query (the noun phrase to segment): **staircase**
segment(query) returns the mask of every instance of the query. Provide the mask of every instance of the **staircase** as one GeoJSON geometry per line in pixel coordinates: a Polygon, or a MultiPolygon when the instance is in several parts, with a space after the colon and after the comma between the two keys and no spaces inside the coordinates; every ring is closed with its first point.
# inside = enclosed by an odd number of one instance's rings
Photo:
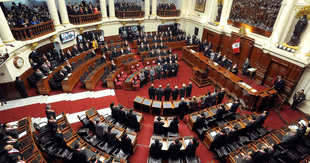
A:
{"type": "Polygon", "coordinates": [[[210,80],[209,78],[204,79],[198,78],[196,75],[195,77],[191,77],[190,80],[198,86],[199,88],[211,85],[210,80]]]}

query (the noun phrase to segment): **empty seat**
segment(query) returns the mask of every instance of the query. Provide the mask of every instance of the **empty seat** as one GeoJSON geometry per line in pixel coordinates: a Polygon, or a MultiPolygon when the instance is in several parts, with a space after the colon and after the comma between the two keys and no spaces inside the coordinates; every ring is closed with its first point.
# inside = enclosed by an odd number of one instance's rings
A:
{"type": "Polygon", "coordinates": [[[83,60],[82,59],[78,59],[78,63],[79,65],[83,64],[83,60]]]}
{"type": "Polygon", "coordinates": [[[128,62],[132,62],[133,60],[133,58],[129,58],[128,61],[128,62]]]}
{"type": "Polygon", "coordinates": [[[54,61],[51,61],[51,67],[53,68],[57,67],[58,63],[56,60],[52,60],[54,61]]]}
{"type": "Polygon", "coordinates": [[[116,44],[116,49],[120,49],[120,47],[121,49],[120,44],[116,44]]]}
{"type": "Polygon", "coordinates": [[[95,70],[98,66],[99,68],[99,63],[97,62],[95,63],[94,64],[94,68],[95,70]]]}
{"type": "Polygon", "coordinates": [[[84,78],[87,78],[88,74],[86,69],[83,73],[84,78]]]}
{"type": "Polygon", "coordinates": [[[114,40],[110,40],[110,44],[114,43],[114,40]]]}
{"type": "Polygon", "coordinates": [[[83,76],[81,75],[79,78],[80,82],[83,84],[85,84],[85,80],[83,76]]]}
{"type": "Polygon", "coordinates": [[[31,74],[31,75],[27,77],[28,81],[29,81],[31,86],[34,87],[36,87],[37,81],[34,75],[35,74],[31,74]]]}
{"type": "Polygon", "coordinates": [[[95,60],[96,63],[100,63],[101,61],[101,59],[99,58],[95,60]]]}
{"type": "Polygon", "coordinates": [[[94,68],[91,66],[88,67],[89,73],[91,73],[92,72],[94,68]]]}
{"type": "Polygon", "coordinates": [[[127,64],[127,60],[126,59],[122,61],[123,65],[127,64]]]}
{"type": "Polygon", "coordinates": [[[72,66],[72,70],[76,68],[77,66],[78,68],[78,64],[75,62],[74,62],[70,65],[72,66]]]}
{"type": "Polygon", "coordinates": [[[88,62],[89,56],[85,56],[84,59],[85,63],[87,60],[88,62]]]}
{"type": "Polygon", "coordinates": [[[56,82],[54,78],[50,78],[49,81],[50,84],[52,88],[56,90],[60,88],[61,88],[61,84],[58,82],[56,82]]]}

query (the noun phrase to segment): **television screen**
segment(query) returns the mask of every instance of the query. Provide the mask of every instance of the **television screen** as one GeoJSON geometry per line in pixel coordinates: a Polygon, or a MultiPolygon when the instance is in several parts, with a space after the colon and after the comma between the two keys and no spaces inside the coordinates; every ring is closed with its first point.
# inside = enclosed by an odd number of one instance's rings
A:
{"type": "Polygon", "coordinates": [[[64,43],[71,41],[75,39],[75,34],[73,30],[71,31],[60,34],[60,38],[63,44],[64,43]]]}

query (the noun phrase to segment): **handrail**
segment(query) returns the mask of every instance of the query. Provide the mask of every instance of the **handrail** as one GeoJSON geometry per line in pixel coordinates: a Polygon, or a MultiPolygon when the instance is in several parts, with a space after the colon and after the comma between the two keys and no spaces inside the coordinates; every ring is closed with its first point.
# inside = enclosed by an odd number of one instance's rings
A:
{"type": "Polygon", "coordinates": [[[40,36],[47,35],[45,34],[51,33],[55,31],[53,21],[53,19],[50,20],[42,23],[41,23],[37,25],[33,25],[28,27],[18,28],[11,28],[11,31],[13,35],[16,40],[21,40],[23,41],[32,39],[36,38],[40,36]]]}
{"type": "Polygon", "coordinates": [[[130,18],[143,18],[144,16],[144,12],[143,10],[137,11],[122,11],[116,10],[116,17],[121,19],[130,18]]]}
{"type": "Polygon", "coordinates": [[[70,23],[75,24],[75,25],[78,24],[84,24],[88,23],[97,22],[101,21],[101,12],[100,12],[93,14],[77,15],[69,15],[69,19],[70,23]]]}
{"type": "Polygon", "coordinates": [[[166,10],[158,9],[157,12],[158,16],[167,17],[178,17],[180,14],[180,10],[166,10]]]}

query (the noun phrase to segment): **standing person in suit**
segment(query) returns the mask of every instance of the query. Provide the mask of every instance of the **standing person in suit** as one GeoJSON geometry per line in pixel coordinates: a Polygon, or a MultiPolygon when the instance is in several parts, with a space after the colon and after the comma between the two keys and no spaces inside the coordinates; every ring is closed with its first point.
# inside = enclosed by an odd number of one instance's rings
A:
{"type": "Polygon", "coordinates": [[[139,75],[140,83],[140,88],[143,88],[145,77],[144,78],[144,73],[142,70],[139,75]]]}
{"type": "Polygon", "coordinates": [[[203,109],[200,113],[200,115],[199,115],[194,123],[192,131],[193,130],[203,128],[205,125],[205,115],[203,109]]]}
{"type": "Polygon", "coordinates": [[[139,123],[137,118],[136,113],[133,112],[133,108],[131,108],[127,114],[127,115],[129,126],[130,127],[133,129],[136,129],[138,131],[140,130],[139,123]]]}
{"type": "Polygon", "coordinates": [[[102,140],[104,140],[105,128],[104,124],[102,123],[98,117],[97,117],[95,121],[95,125],[94,123],[95,128],[95,132],[98,137],[102,140]]]}
{"type": "Polygon", "coordinates": [[[163,65],[163,79],[167,78],[166,77],[166,76],[168,69],[168,65],[166,61],[163,65]]]}
{"type": "Polygon", "coordinates": [[[150,73],[150,83],[153,83],[155,78],[155,68],[152,68],[151,66],[150,73]]]}
{"type": "Polygon", "coordinates": [[[195,96],[192,97],[194,98],[190,98],[189,105],[189,112],[191,113],[195,111],[196,111],[197,105],[197,101],[195,96]]]}
{"type": "Polygon", "coordinates": [[[175,88],[172,92],[172,100],[177,100],[177,98],[179,94],[178,86],[175,86],[175,88]]]}
{"type": "Polygon", "coordinates": [[[164,96],[164,90],[163,90],[161,85],[160,84],[158,89],[156,89],[156,92],[157,100],[161,101],[162,99],[163,94],[164,96]]]}
{"type": "Polygon", "coordinates": [[[157,62],[158,64],[156,67],[157,80],[160,79],[161,79],[162,66],[160,65],[161,64],[157,62]]]}
{"type": "Polygon", "coordinates": [[[173,72],[173,76],[176,77],[178,72],[178,61],[175,61],[174,66],[173,72]]]}
{"type": "Polygon", "coordinates": [[[246,75],[246,72],[249,67],[250,67],[250,63],[248,58],[247,57],[243,65],[242,70],[242,74],[243,76],[246,75]]]}
{"type": "Polygon", "coordinates": [[[57,122],[54,116],[50,116],[46,118],[48,118],[48,125],[50,129],[50,130],[54,131],[54,128],[55,130],[58,126],[57,122]]]}
{"type": "Polygon", "coordinates": [[[225,93],[226,93],[224,88],[223,87],[219,93],[218,92],[218,97],[217,104],[218,104],[222,103],[223,97],[224,99],[225,93]]]}
{"type": "Polygon", "coordinates": [[[206,95],[205,100],[203,108],[208,108],[212,106],[212,96],[210,91],[208,91],[207,96],[206,95]]]}
{"type": "Polygon", "coordinates": [[[165,101],[169,101],[171,94],[172,90],[169,86],[171,85],[169,84],[167,84],[167,88],[164,89],[164,91],[165,101]]]}
{"type": "Polygon", "coordinates": [[[145,79],[144,82],[145,80],[145,85],[149,84],[148,83],[149,71],[148,73],[147,67],[145,67],[144,74],[145,79]]]}
{"type": "Polygon", "coordinates": [[[253,155],[254,161],[254,163],[260,163],[264,162],[264,161],[268,156],[268,148],[264,145],[263,145],[260,150],[256,151],[253,155]]]}
{"type": "Polygon", "coordinates": [[[179,121],[177,117],[175,115],[174,118],[170,123],[169,126],[169,131],[172,133],[177,133],[180,131],[178,129],[179,125],[179,121]]]}
{"type": "Polygon", "coordinates": [[[113,146],[116,146],[116,137],[117,133],[113,131],[115,130],[111,129],[114,128],[110,125],[109,124],[108,129],[106,133],[108,142],[108,143],[113,146]]]}
{"type": "Polygon", "coordinates": [[[229,144],[236,140],[238,136],[238,126],[236,125],[235,124],[234,128],[231,129],[227,135],[226,140],[226,144],[229,144]]]}
{"type": "Polygon", "coordinates": [[[216,105],[218,94],[218,90],[216,89],[215,88],[214,93],[213,92],[211,96],[212,96],[211,106],[212,104],[212,106],[216,105]]]}
{"type": "Polygon", "coordinates": [[[259,115],[256,121],[256,126],[257,128],[261,128],[265,121],[269,113],[268,111],[264,111],[263,113],[259,115]]]}
{"type": "Polygon", "coordinates": [[[164,126],[163,128],[164,123],[165,122],[161,121],[161,117],[159,115],[157,118],[157,122],[156,120],[153,125],[154,127],[154,133],[160,135],[164,134],[164,126]]]}
{"type": "Polygon", "coordinates": [[[222,59],[222,57],[221,52],[219,52],[216,57],[215,60],[217,63],[221,65],[222,59]]]}
{"type": "Polygon", "coordinates": [[[186,147],[185,152],[186,150],[186,156],[191,157],[195,157],[195,153],[198,146],[199,146],[199,142],[197,142],[198,139],[194,137],[192,141],[190,141],[186,147]]]}
{"type": "Polygon", "coordinates": [[[297,130],[292,128],[290,131],[291,132],[288,132],[283,136],[282,141],[280,144],[284,149],[288,148],[293,145],[293,144],[297,137],[297,133],[296,135],[297,130]]]}
{"type": "Polygon", "coordinates": [[[180,99],[182,99],[185,95],[186,89],[186,85],[185,84],[181,85],[183,86],[180,90],[180,99]]]}
{"type": "Polygon", "coordinates": [[[81,146],[83,145],[80,143],[76,143],[74,146],[73,151],[73,155],[75,162],[80,163],[86,163],[87,161],[87,155],[84,149],[86,148],[81,146]]]}
{"type": "Polygon", "coordinates": [[[190,97],[191,95],[192,90],[193,86],[191,82],[189,82],[189,84],[186,88],[186,96],[184,97],[190,97]]]}
{"type": "Polygon", "coordinates": [[[162,151],[161,149],[163,145],[164,144],[160,143],[158,139],[155,139],[155,143],[152,143],[150,148],[149,150],[149,154],[152,158],[156,159],[160,159],[161,157],[162,151]]]}
{"type": "Polygon", "coordinates": [[[223,104],[222,103],[218,109],[217,108],[216,115],[216,120],[218,121],[223,119],[223,116],[225,112],[225,108],[223,104]]]}
{"type": "Polygon", "coordinates": [[[180,103],[178,108],[179,110],[179,117],[178,118],[182,120],[184,117],[184,115],[186,111],[188,108],[187,104],[184,100],[186,99],[182,98],[181,99],[181,103],[180,103]]]}
{"type": "Polygon", "coordinates": [[[238,73],[238,63],[235,63],[233,67],[230,68],[230,70],[233,74],[237,75],[238,73]]]}
{"type": "Polygon", "coordinates": [[[126,132],[122,135],[121,140],[121,148],[125,154],[126,153],[132,154],[133,152],[133,147],[131,141],[132,140],[128,137],[126,132]]]}
{"type": "Polygon", "coordinates": [[[305,100],[306,96],[304,93],[304,92],[303,88],[300,92],[296,92],[294,96],[293,97],[293,102],[290,108],[291,109],[294,111],[301,102],[305,100]]]}
{"type": "Polygon", "coordinates": [[[170,158],[175,159],[176,159],[180,157],[180,148],[183,146],[181,145],[183,144],[179,143],[179,139],[176,139],[175,142],[171,143],[168,149],[169,155],[170,158]]]}
{"type": "Polygon", "coordinates": [[[45,109],[46,117],[53,116],[55,117],[56,116],[55,111],[50,108],[52,108],[51,105],[46,105],[46,111],[45,109]]]}
{"type": "Polygon", "coordinates": [[[240,104],[240,99],[237,99],[232,105],[230,111],[234,113],[232,114],[235,114],[240,104]]]}
{"type": "Polygon", "coordinates": [[[173,64],[171,60],[170,59],[170,63],[168,65],[168,78],[172,77],[173,64]]]}
{"type": "Polygon", "coordinates": [[[210,148],[215,149],[213,148],[218,148],[224,145],[226,141],[226,135],[227,137],[226,130],[223,128],[221,128],[221,129],[215,136],[212,143],[210,148]]]}
{"type": "Polygon", "coordinates": [[[196,35],[194,34],[192,37],[192,44],[195,44],[196,39],[196,35]]]}
{"type": "Polygon", "coordinates": [[[151,84],[151,88],[150,86],[148,90],[149,98],[155,100],[156,91],[156,87],[155,89],[153,84],[151,84]]]}
{"type": "Polygon", "coordinates": [[[24,83],[21,79],[21,78],[17,76],[16,79],[15,83],[16,87],[20,94],[23,98],[27,98],[28,96],[27,92],[26,91],[26,87],[24,83]]]}
{"type": "Polygon", "coordinates": [[[59,128],[57,128],[55,132],[53,138],[54,136],[54,139],[56,142],[59,148],[60,147],[65,147],[66,145],[64,140],[64,136],[62,132],[61,132],[59,128]]]}
{"type": "Polygon", "coordinates": [[[252,130],[256,129],[256,117],[254,116],[252,116],[252,120],[247,124],[245,128],[246,132],[246,133],[250,133],[252,130]]]}
{"type": "Polygon", "coordinates": [[[284,85],[284,80],[282,79],[282,75],[278,75],[275,81],[272,86],[275,90],[279,92],[281,90],[284,85]]]}

